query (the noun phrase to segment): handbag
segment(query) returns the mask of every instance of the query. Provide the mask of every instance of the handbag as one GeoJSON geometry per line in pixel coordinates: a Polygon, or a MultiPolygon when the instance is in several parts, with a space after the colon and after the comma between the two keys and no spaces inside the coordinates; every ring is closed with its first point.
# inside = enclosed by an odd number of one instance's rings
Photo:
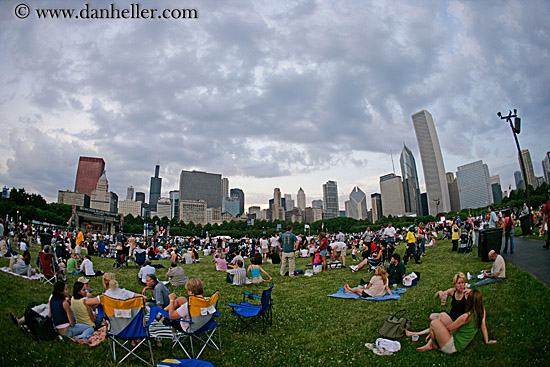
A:
{"type": "Polygon", "coordinates": [[[383,324],[379,331],[380,335],[385,338],[390,339],[396,339],[405,336],[405,330],[409,328],[411,322],[403,316],[407,313],[407,310],[403,309],[392,315],[387,315],[386,319],[383,324]]]}

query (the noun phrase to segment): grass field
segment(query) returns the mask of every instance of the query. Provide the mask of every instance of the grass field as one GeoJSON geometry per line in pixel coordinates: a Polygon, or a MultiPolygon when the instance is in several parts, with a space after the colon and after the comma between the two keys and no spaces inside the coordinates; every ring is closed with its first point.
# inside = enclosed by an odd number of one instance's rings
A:
{"type": "MultiPolygon", "coordinates": [[[[205,284],[205,295],[220,289],[220,303],[223,347],[221,351],[207,350],[201,358],[219,366],[332,366],[348,365],[456,366],[505,366],[521,364],[525,366],[550,366],[550,311],[550,289],[523,270],[508,264],[506,281],[481,287],[487,312],[487,325],[490,338],[499,341],[494,345],[485,345],[480,332],[463,352],[449,356],[436,351],[416,352],[414,348],[423,345],[402,337],[402,350],[392,356],[378,357],[363,346],[367,342],[374,342],[379,336],[377,332],[386,316],[403,308],[408,310],[408,317],[412,321],[411,330],[421,330],[429,325],[429,313],[450,310],[450,301],[444,307],[433,296],[436,291],[452,287],[452,277],[458,271],[475,273],[482,269],[490,267],[490,263],[483,263],[475,253],[465,254],[450,253],[450,241],[439,241],[440,246],[429,249],[422,265],[409,264],[406,271],[418,271],[422,275],[418,285],[408,290],[399,301],[378,302],[363,300],[334,299],[327,296],[346,283],[357,285],[362,277],[367,281],[371,276],[364,270],[354,274],[348,269],[337,269],[311,277],[298,276],[292,279],[279,276],[279,266],[266,264],[262,267],[274,277],[274,324],[263,336],[249,332],[233,333],[235,323],[227,303],[240,301],[244,290],[260,294],[269,284],[234,287],[225,282],[225,272],[216,272],[209,258],[205,258],[198,264],[184,266],[187,276],[201,278],[205,284]]],[[[19,278],[0,272],[0,342],[7,348],[0,356],[0,366],[62,365],[67,366],[108,366],[113,365],[107,341],[94,348],[68,341],[34,342],[30,335],[21,331],[13,325],[9,317],[10,310],[21,316],[28,302],[44,303],[51,292],[51,286],[19,278]]],[[[113,269],[113,259],[92,258],[96,269],[115,272],[121,286],[139,293],[142,288],[136,280],[137,268],[113,269]]],[[[172,350],[166,341],[162,347],[153,346],[156,362],[169,357],[184,358],[183,351],[172,350]]],[[[95,295],[102,290],[101,279],[93,279],[90,286],[95,295]]],[[[309,259],[298,259],[297,269],[305,269],[309,259]]],[[[165,269],[156,269],[162,280],[169,264],[164,260],[165,269]]],[[[68,283],[70,290],[78,276],[69,276],[68,283]]],[[[132,359],[122,365],[139,365],[138,360],[132,359]]],[[[0,266],[8,266],[8,259],[0,259],[0,266]]],[[[186,295],[182,287],[175,290],[178,295],[186,295]]],[[[402,255],[405,249],[400,245],[397,250],[402,255]]],[[[37,252],[36,246],[33,252],[33,260],[37,252]]],[[[352,263],[348,255],[348,265],[352,263]]]]}

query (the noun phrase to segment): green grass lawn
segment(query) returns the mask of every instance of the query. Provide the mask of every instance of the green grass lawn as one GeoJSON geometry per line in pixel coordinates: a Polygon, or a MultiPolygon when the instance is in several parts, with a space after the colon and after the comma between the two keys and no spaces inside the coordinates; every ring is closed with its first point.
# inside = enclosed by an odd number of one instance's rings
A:
{"type": "MultiPolygon", "coordinates": [[[[463,352],[450,356],[434,351],[420,353],[414,350],[423,343],[413,343],[407,338],[400,339],[402,350],[392,356],[378,357],[363,346],[367,342],[374,342],[379,336],[378,331],[387,314],[406,308],[412,322],[411,330],[420,330],[429,326],[429,313],[450,310],[450,301],[444,307],[433,296],[436,291],[452,287],[452,276],[458,271],[477,273],[481,269],[490,267],[490,263],[483,263],[475,253],[465,254],[450,253],[450,241],[439,241],[437,248],[427,248],[428,254],[420,265],[410,263],[406,270],[421,272],[421,278],[418,285],[408,290],[399,301],[378,302],[363,300],[338,299],[327,297],[346,283],[357,285],[362,277],[367,281],[371,276],[364,270],[354,274],[348,269],[337,269],[311,277],[298,276],[292,279],[279,276],[279,265],[264,264],[264,269],[274,277],[274,325],[268,328],[265,335],[258,335],[252,332],[234,333],[235,320],[230,314],[228,303],[241,301],[243,291],[251,291],[259,295],[269,284],[234,287],[225,282],[225,272],[216,272],[209,258],[203,258],[200,264],[184,266],[187,276],[201,278],[205,284],[205,295],[220,289],[220,303],[223,347],[221,351],[207,349],[201,358],[219,366],[302,366],[381,365],[424,366],[454,365],[461,366],[503,366],[521,364],[528,366],[550,365],[550,311],[550,289],[523,270],[507,264],[507,280],[479,288],[483,293],[486,308],[489,337],[498,341],[496,345],[484,345],[481,331],[463,352]]],[[[8,312],[13,311],[20,317],[29,302],[44,303],[53,287],[0,272],[0,339],[7,350],[0,354],[0,366],[40,365],[47,366],[108,366],[113,365],[107,340],[94,348],[68,341],[34,342],[30,335],[19,330],[11,322],[8,312]]],[[[140,293],[142,289],[136,280],[137,268],[113,269],[113,259],[92,258],[96,269],[116,272],[121,287],[140,293]]],[[[171,350],[166,340],[161,348],[154,345],[155,362],[169,357],[184,358],[182,350],[171,350]]],[[[101,279],[93,279],[90,284],[94,294],[102,291],[101,279]]],[[[309,259],[298,259],[296,269],[305,269],[309,259]]],[[[165,269],[156,269],[162,280],[170,264],[164,260],[165,269]]],[[[68,283],[70,290],[78,276],[69,276],[68,283]]],[[[122,365],[139,365],[138,361],[132,359],[122,365]]],[[[178,295],[186,295],[185,290],[181,287],[175,290],[178,295]]],[[[0,259],[0,266],[8,266],[8,259],[0,259]]],[[[398,252],[403,255],[405,249],[399,245],[398,252]]],[[[32,259],[38,251],[35,246],[32,259]]],[[[353,263],[348,255],[348,265],[353,263]]]]}

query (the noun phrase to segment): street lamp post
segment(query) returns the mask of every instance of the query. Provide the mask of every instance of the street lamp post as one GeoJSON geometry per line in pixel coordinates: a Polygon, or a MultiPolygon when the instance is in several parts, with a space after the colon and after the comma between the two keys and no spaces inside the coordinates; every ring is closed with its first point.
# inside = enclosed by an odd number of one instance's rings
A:
{"type": "Polygon", "coordinates": [[[500,120],[505,120],[509,123],[513,133],[520,161],[521,168],[524,181],[527,200],[528,211],[529,219],[528,217],[529,233],[530,233],[532,226],[531,206],[530,197],[529,185],[527,179],[526,170],[524,161],[518,139],[517,134],[521,133],[521,118],[517,116],[517,109],[514,109],[514,114],[510,110],[508,116],[503,116],[499,111],[496,115],[502,119],[500,120]],[[512,124],[512,117],[515,120],[512,124]]]}

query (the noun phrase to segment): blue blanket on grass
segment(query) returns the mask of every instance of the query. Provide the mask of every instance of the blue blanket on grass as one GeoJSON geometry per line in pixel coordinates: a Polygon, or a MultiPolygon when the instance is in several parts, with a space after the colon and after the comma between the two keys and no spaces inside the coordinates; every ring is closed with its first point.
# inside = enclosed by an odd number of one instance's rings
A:
{"type": "Polygon", "coordinates": [[[349,293],[345,292],[344,287],[340,287],[337,293],[331,294],[327,296],[332,297],[338,298],[355,299],[359,299],[379,301],[392,300],[400,300],[400,294],[405,293],[407,290],[403,288],[392,289],[392,295],[386,294],[387,295],[376,297],[362,297],[357,294],[349,293]]]}

